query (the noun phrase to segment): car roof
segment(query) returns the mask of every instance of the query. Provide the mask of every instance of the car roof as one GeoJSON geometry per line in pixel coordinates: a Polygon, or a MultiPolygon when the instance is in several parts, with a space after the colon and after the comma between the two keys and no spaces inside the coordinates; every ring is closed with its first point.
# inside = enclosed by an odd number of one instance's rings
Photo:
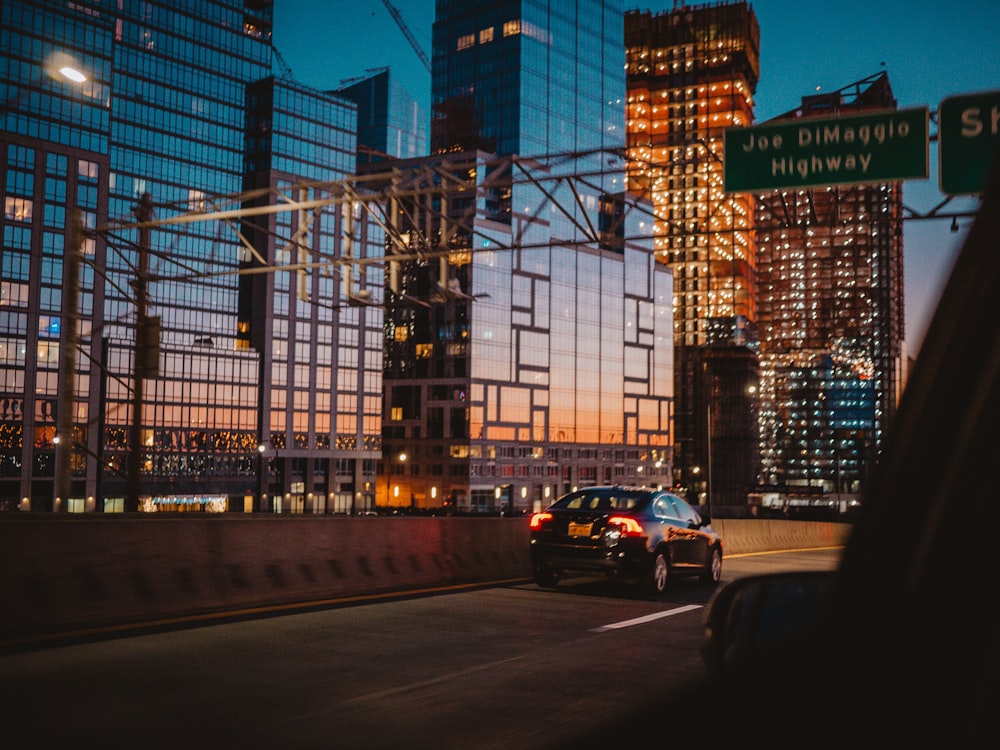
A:
{"type": "Polygon", "coordinates": [[[599,492],[611,492],[615,491],[637,493],[645,493],[652,495],[662,493],[673,494],[669,490],[646,486],[620,485],[592,485],[581,487],[574,491],[566,494],[573,494],[592,491],[599,492]]]}

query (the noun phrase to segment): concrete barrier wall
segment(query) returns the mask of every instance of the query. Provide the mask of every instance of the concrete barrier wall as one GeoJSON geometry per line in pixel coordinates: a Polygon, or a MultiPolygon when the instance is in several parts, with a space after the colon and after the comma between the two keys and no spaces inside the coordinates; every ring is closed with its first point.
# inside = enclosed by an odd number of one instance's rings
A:
{"type": "Polygon", "coordinates": [[[724,540],[724,555],[776,550],[841,546],[846,543],[851,526],[845,523],[802,521],[775,519],[741,519],[714,519],[711,524],[724,540]]]}
{"type": "MultiPolygon", "coordinates": [[[[265,516],[230,515],[182,517],[17,515],[0,521],[0,598],[6,616],[0,618],[0,641],[11,642],[40,635],[269,606],[418,589],[437,586],[530,577],[527,518],[464,518],[265,516]]],[[[847,524],[718,518],[712,525],[724,536],[726,555],[763,550],[838,545],[846,539],[847,524]]]]}

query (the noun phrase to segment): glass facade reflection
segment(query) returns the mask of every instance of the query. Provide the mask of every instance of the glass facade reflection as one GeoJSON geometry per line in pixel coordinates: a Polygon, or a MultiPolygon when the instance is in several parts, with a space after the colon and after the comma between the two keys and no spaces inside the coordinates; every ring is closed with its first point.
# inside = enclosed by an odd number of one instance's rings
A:
{"type": "MultiPolygon", "coordinates": [[[[93,450],[99,442],[93,419],[99,412],[95,399],[100,345],[94,331],[102,321],[104,289],[93,269],[104,264],[105,245],[96,239],[79,242],[71,227],[75,216],[91,228],[106,221],[113,170],[109,144],[109,102],[113,63],[115,24],[106,17],[91,18],[82,7],[68,13],[44,3],[5,2],[0,8],[0,58],[4,65],[0,94],[0,174],[3,178],[2,244],[0,254],[0,505],[4,510],[27,506],[33,496],[51,508],[56,470],[56,439],[60,399],[59,382],[66,328],[73,327],[90,357],[78,357],[73,368],[72,406],[75,440],[93,450]],[[85,262],[77,274],[77,315],[65,316],[63,302],[67,246],[77,246],[85,262]],[[85,74],[86,81],[74,82],[59,71],[69,65],[85,74]]],[[[73,453],[71,471],[80,476],[86,460],[73,453]]]]}
{"type": "Polygon", "coordinates": [[[620,3],[591,0],[571,5],[530,2],[439,2],[433,31],[431,159],[394,166],[413,169],[433,191],[423,200],[400,198],[386,245],[389,262],[386,298],[384,448],[385,504],[478,513],[530,512],[572,487],[595,483],[670,484],[673,360],[672,344],[671,273],[653,260],[649,214],[626,209],[621,154],[624,142],[623,12],[620,3]]]}
{"type": "Polygon", "coordinates": [[[388,158],[405,159],[427,155],[427,125],[426,114],[409,92],[401,86],[388,68],[363,80],[338,89],[337,93],[358,104],[358,159],[360,164],[383,161],[388,158]]]}
{"type": "MultiPolygon", "coordinates": [[[[326,512],[370,505],[381,431],[381,319],[375,308],[336,310],[345,273],[331,260],[339,250],[347,211],[342,201],[329,203],[337,221],[305,211],[271,211],[269,219],[203,218],[213,211],[261,207],[232,203],[246,186],[263,185],[263,204],[332,194],[331,184],[354,170],[357,106],[345,100],[271,78],[271,0],[225,0],[68,3],[14,0],[0,4],[0,62],[3,66],[0,162],[3,190],[0,302],[0,501],[5,509],[78,511],[187,510],[225,509],[326,512]],[[272,273],[263,287],[249,286],[238,272],[259,257],[292,266],[308,255],[316,271],[272,273]],[[86,78],[76,83],[58,73],[70,65],[86,78]],[[73,451],[57,432],[64,423],[71,427],[73,451]],[[82,261],[70,285],[63,280],[78,258],[82,261]]],[[[381,270],[353,274],[354,286],[382,290],[381,270]]]]}
{"type": "Polygon", "coordinates": [[[260,373],[262,422],[259,434],[262,473],[259,491],[263,510],[298,513],[356,513],[374,510],[376,463],[381,454],[382,352],[381,269],[374,264],[358,265],[338,263],[348,256],[361,259],[381,256],[380,233],[369,225],[367,213],[343,186],[355,167],[357,106],[334,94],[321,94],[287,80],[269,78],[250,86],[247,99],[247,195],[246,209],[287,206],[291,209],[244,219],[243,232],[251,247],[263,249],[263,254],[243,250],[241,267],[251,272],[269,265],[277,271],[242,275],[240,290],[240,346],[259,351],[262,356],[260,373]],[[369,295],[365,305],[351,305],[352,296],[369,295]]]}

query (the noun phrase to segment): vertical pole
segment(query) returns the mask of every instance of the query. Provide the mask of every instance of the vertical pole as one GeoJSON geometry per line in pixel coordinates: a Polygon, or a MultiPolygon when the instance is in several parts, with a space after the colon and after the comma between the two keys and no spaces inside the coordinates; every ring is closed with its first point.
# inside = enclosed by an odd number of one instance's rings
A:
{"type": "Polygon", "coordinates": [[[71,218],[70,231],[64,255],[64,279],[60,347],[60,361],[55,459],[55,475],[52,511],[57,512],[66,510],[71,490],[72,456],[74,444],[74,405],[77,374],[79,284],[80,250],[82,239],[81,217],[78,211],[74,211],[71,218]]]}
{"type": "MultiPolygon", "coordinates": [[[[147,305],[148,252],[150,233],[149,226],[140,226],[139,233],[137,274],[134,283],[136,299],[136,326],[132,373],[133,379],[132,406],[128,445],[127,483],[124,510],[130,512],[137,511],[141,492],[141,475],[143,455],[142,434],[142,417],[144,398],[144,382],[149,332],[147,305]]],[[[132,209],[138,222],[145,224],[152,220],[152,197],[148,192],[143,194],[138,205],[132,209]]]]}
{"type": "Polygon", "coordinates": [[[713,400],[709,397],[706,407],[707,431],[707,463],[706,486],[706,514],[711,520],[711,513],[712,501],[711,497],[712,489],[712,408],[713,400]]]}
{"type": "Polygon", "coordinates": [[[98,397],[99,410],[97,421],[98,438],[96,443],[97,467],[95,486],[95,501],[97,505],[97,512],[104,512],[104,489],[105,455],[106,409],[107,399],[107,370],[109,355],[110,342],[107,337],[103,337],[101,347],[99,399],[98,397]]]}

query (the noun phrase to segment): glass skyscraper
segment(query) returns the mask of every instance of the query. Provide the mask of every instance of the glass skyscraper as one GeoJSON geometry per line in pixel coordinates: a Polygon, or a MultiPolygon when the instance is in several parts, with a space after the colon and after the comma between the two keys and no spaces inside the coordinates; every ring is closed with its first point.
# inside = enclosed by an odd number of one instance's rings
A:
{"type": "Polygon", "coordinates": [[[381,161],[389,158],[402,159],[419,157],[427,154],[427,125],[426,114],[413,97],[398,81],[393,72],[387,69],[376,72],[368,77],[337,89],[337,93],[358,104],[358,159],[360,164],[381,161]]]}
{"type": "Polygon", "coordinates": [[[433,32],[431,158],[408,166],[423,170],[421,186],[435,189],[424,198],[400,197],[387,239],[384,467],[387,504],[475,512],[527,512],[575,486],[598,483],[670,484],[673,361],[670,271],[653,260],[651,211],[624,192],[624,79],[623,12],[620,2],[439,2],[433,32]]]}
{"type": "Polygon", "coordinates": [[[4,499],[44,509],[54,502],[55,428],[58,408],[72,410],[72,481],[60,510],[92,510],[100,495],[112,510],[127,492],[129,442],[138,436],[143,448],[140,467],[147,493],[169,492],[172,485],[185,486],[184,494],[218,493],[235,488],[223,479],[251,475],[256,411],[256,358],[234,351],[236,284],[234,278],[207,275],[196,284],[171,279],[220,267],[236,254],[236,240],[217,236],[215,225],[191,224],[146,233],[133,226],[136,208],[147,194],[159,219],[204,206],[214,196],[232,194],[242,189],[243,82],[269,74],[269,3],[206,2],[188,8],[167,2],[126,3],[120,7],[84,2],[62,6],[26,1],[4,2],[0,50],[6,69],[4,95],[5,202],[11,207],[31,200],[33,210],[4,212],[3,285],[30,290],[7,307],[6,397],[24,399],[19,412],[6,414],[4,499]],[[148,294],[149,342],[157,362],[148,371],[139,418],[133,418],[136,364],[132,361],[140,294],[148,294]],[[81,351],[71,397],[58,404],[59,331],[78,316],[81,351]],[[80,248],[79,316],[62,308],[63,267],[73,249],[69,226],[77,210],[89,235],[80,248]],[[55,55],[71,60],[88,78],[80,85],[54,80],[43,67],[55,55]]]}
{"type": "Polygon", "coordinates": [[[332,184],[354,169],[357,106],[271,77],[271,0],[228,0],[54,3],[31,0],[5,0],[0,7],[2,239],[0,250],[0,504],[27,510],[310,510],[363,507],[371,496],[380,437],[380,359],[368,358],[380,345],[381,320],[370,310],[338,313],[335,228],[314,210],[290,211],[280,203],[331,194],[304,182],[332,184]],[[289,266],[308,256],[315,271],[269,271],[265,287],[253,289],[240,274],[256,261],[289,266]],[[238,197],[248,185],[264,192],[238,197]]]}
{"type": "Polygon", "coordinates": [[[349,186],[355,168],[357,106],[334,94],[322,94],[287,80],[270,78],[251,84],[247,98],[246,209],[264,211],[243,219],[243,235],[250,241],[242,254],[241,268],[247,272],[240,280],[239,347],[255,350],[261,354],[260,510],[300,513],[353,513],[374,510],[376,466],[381,450],[382,358],[381,344],[382,312],[379,306],[349,304],[351,294],[367,293],[376,304],[381,299],[382,271],[375,263],[358,266],[338,262],[346,256],[368,260],[382,256],[381,232],[369,223],[363,204],[349,186]]]}

